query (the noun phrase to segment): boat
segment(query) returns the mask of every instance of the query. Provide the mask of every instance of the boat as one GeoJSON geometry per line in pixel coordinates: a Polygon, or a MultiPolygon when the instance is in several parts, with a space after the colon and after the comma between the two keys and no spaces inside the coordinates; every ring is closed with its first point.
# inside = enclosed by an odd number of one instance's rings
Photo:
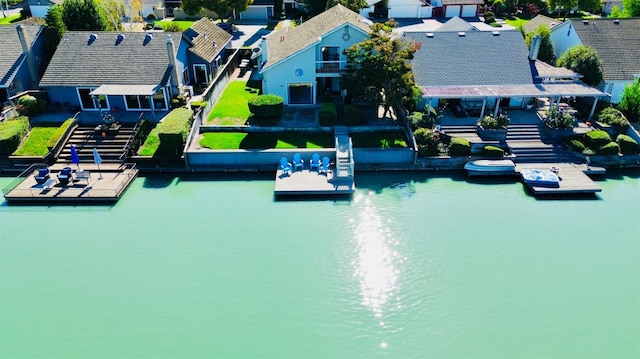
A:
{"type": "Polygon", "coordinates": [[[469,176],[491,176],[512,175],[516,174],[514,162],[510,160],[506,160],[479,160],[467,162],[464,167],[467,172],[469,176]]]}
{"type": "Polygon", "coordinates": [[[522,177],[525,184],[535,187],[559,187],[560,183],[560,178],[555,172],[551,170],[531,169],[524,169],[520,171],[522,177]]]}

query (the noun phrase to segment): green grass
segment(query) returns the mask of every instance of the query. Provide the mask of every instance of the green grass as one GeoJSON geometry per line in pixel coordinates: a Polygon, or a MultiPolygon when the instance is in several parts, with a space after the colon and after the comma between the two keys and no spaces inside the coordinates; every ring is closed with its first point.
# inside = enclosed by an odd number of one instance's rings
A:
{"type": "Polygon", "coordinates": [[[227,86],[222,95],[209,115],[206,123],[220,125],[244,125],[251,114],[248,107],[248,100],[258,95],[258,90],[246,86],[246,81],[233,81],[227,86]]]}
{"type": "Polygon", "coordinates": [[[50,140],[58,130],[58,126],[52,126],[50,127],[36,127],[31,130],[26,140],[22,144],[13,154],[17,156],[45,156],[49,151],[47,146],[50,140]]]}
{"type": "Polygon", "coordinates": [[[513,18],[515,19],[509,20],[510,19],[505,19],[505,21],[507,24],[512,26],[516,28],[520,28],[521,27],[525,24],[529,22],[531,20],[525,19],[521,19],[517,17],[513,18]]]}
{"type": "Polygon", "coordinates": [[[403,134],[398,132],[376,132],[372,133],[356,133],[352,134],[353,147],[362,148],[402,148],[407,146],[406,140],[403,134]]]}
{"type": "Polygon", "coordinates": [[[18,21],[21,20],[21,15],[19,14],[14,14],[16,15],[12,15],[5,18],[0,18],[0,25],[8,25],[18,21]]]}
{"type": "Polygon", "coordinates": [[[159,132],[157,128],[154,128],[149,134],[143,145],[139,150],[138,153],[141,156],[153,156],[156,152],[159,147],[160,143],[158,132],[159,132]]]}
{"type": "Polygon", "coordinates": [[[239,133],[212,132],[203,134],[199,144],[203,147],[216,150],[219,149],[265,149],[269,148],[284,149],[307,148],[330,148],[334,146],[332,137],[328,134],[307,134],[285,133],[239,133]]]}
{"type": "Polygon", "coordinates": [[[156,20],[155,19],[154,24],[158,24],[164,28],[168,23],[175,23],[179,25],[181,30],[184,31],[190,27],[191,27],[194,22],[195,21],[180,21],[172,20],[174,21],[164,19],[162,20],[156,20]]]}

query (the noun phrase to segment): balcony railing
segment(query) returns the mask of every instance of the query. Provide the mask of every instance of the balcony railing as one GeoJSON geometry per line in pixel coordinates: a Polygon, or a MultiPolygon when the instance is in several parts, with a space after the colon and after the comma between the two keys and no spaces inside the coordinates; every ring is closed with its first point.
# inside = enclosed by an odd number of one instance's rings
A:
{"type": "Polygon", "coordinates": [[[346,61],[316,61],[316,73],[339,73],[345,71],[346,61]]]}

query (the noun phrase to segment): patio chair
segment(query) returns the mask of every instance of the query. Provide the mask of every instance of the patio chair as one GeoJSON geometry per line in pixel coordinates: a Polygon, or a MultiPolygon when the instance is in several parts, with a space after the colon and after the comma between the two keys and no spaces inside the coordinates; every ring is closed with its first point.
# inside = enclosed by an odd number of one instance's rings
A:
{"type": "Polygon", "coordinates": [[[293,157],[293,161],[294,171],[300,168],[300,170],[303,170],[304,166],[304,163],[302,159],[301,160],[301,156],[299,153],[295,153],[293,157]]]}
{"type": "Polygon", "coordinates": [[[310,171],[314,169],[319,170],[320,165],[321,163],[319,154],[315,153],[312,155],[312,159],[310,161],[310,171]]]}
{"type": "Polygon", "coordinates": [[[323,172],[326,174],[328,173],[328,169],[330,162],[329,158],[325,156],[324,158],[323,156],[322,162],[319,167],[318,172],[323,172]]]}
{"type": "Polygon", "coordinates": [[[64,167],[57,176],[59,181],[62,185],[66,185],[71,179],[72,181],[72,169],[69,167],[64,167]]]}
{"type": "Polygon", "coordinates": [[[46,182],[50,177],[50,172],[48,168],[40,168],[39,170],[38,168],[38,172],[34,177],[35,179],[37,184],[42,184],[46,182]]]}
{"type": "Polygon", "coordinates": [[[282,171],[284,176],[285,175],[290,174],[292,170],[291,163],[289,163],[286,157],[282,157],[280,161],[280,168],[282,171]]]}

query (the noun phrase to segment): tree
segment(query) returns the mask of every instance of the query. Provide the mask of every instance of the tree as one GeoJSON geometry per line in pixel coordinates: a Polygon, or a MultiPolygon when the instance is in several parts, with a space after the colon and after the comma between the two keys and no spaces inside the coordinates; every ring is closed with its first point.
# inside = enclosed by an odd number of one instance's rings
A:
{"type": "Polygon", "coordinates": [[[106,21],[104,19],[104,15],[98,4],[95,0],[67,0],[62,3],[62,19],[67,29],[72,31],[79,30],[86,30],[103,31],[107,29],[106,21]]]}
{"type": "Polygon", "coordinates": [[[564,12],[566,19],[566,14],[573,8],[577,6],[578,2],[578,0],[548,0],[548,7],[551,12],[559,11],[558,12],[558,17],[562,17],[559,15],[564,12]]]}
{"type": "Polygon", "coordinates": [[[600,0],[578,0],[578,4],[576,5],[580,8],[578,9],[589,12],[595,12],[599,11],[601,7],[601,3],[600,0]]]}
{"type": "Polygon", "coordinates": [[[583,75],[582,81],[587,84],[593,86],[599,85],[603,81],[602,64],[595,50],[587,46],[581,45],[576,45],[562,54],[558,61],[558,66],[565,67],[583,75]]]}
{"type": "Polygon", "coordinates": [[[124,8],[124,4],[122,0],[98,0],[98,4],[100,8],[102,13],[107,21],[106,25],[106,29],[110,31],[117,31],[121,29],[121,20],[124,15],[125,10],[124,8]]]}
{"type": "Polygon", "coordinates": [[[404,105],[415,106],[419,92],[413,79],[413,74],[407,60],[411,59],[414,53],[419,49],[419,45],[392,37],[392,30],[396,23],[391,22],[373,24],[370,38],[354,45],[344,51],[347,58],[346,71],[341,78],[341,85],[352,98],[360,99],[373,106],[383,105],[385,109],[384,116],[389,112],[391,107],[398,107],[404,105]]]}
{"type": "Polygon", "coordinates": [[[309,16],[312,17],[321,13],[327,9],[327,0],[301,0],[301,2],[305,4],[307,9],[309,13],[309,16]]]}
{"type": "Polygon", "coordinates": [[[530,46],[533,38],[536,34],[541,36],[540,48],[538,54],[538,59],[549,64],[553,65],[555,62],[555,53],[553,45],[551,41],[551,33],[549,28],[545,25],[540,25],[535,32],[527,34],[525,41],[528,47],[530,46]]]}
{"type": "Polygon", "coordinates": [[[219,16],[222,18],[229,17],[232,11],[239,12],[246,10],[249,5],[254,1],[252,0],[183,0],[181,7],[188,15],[196,15],[203,9],[215,12],[219,16]]]}
{"type": "Polygon", "coordinates": [[[622,0],[623,10],[626,16],[624,17],[639,17],[640,15],[640,0],[622,0]]]}
{"type": "Polygon", "coordinates": [[[338,4],[339,4],[357,13],[362,9],[365,8],[369,6],[365,0],[328,0],[326,4],[326,9],[328,9],[338,4]]]}
{"type": "Polygon", "coordinates": [[[612,18],[615,19],[619,18],[623,18],[627,17],[625,13],[617,6],[613,6],[609,15],[608,14],[608,18],[612,18]]]}
{"type": "Polygon", "coordinates": [[[43,63],[46,67],[55,52],[60,41],[66,31],[66,26],[62,19],[62,5],[55,5],[50,7],[45,19],[45,24],[43,32],[44,38],[44,50],[45,54],[43,63]]]}
{"type": "Polygon", "coordinates": [[[628,119],[635,122],[640,120],[640,79],[636,79],[632,84],[625,86],[619,107],[625,114],[628,119]]]}

